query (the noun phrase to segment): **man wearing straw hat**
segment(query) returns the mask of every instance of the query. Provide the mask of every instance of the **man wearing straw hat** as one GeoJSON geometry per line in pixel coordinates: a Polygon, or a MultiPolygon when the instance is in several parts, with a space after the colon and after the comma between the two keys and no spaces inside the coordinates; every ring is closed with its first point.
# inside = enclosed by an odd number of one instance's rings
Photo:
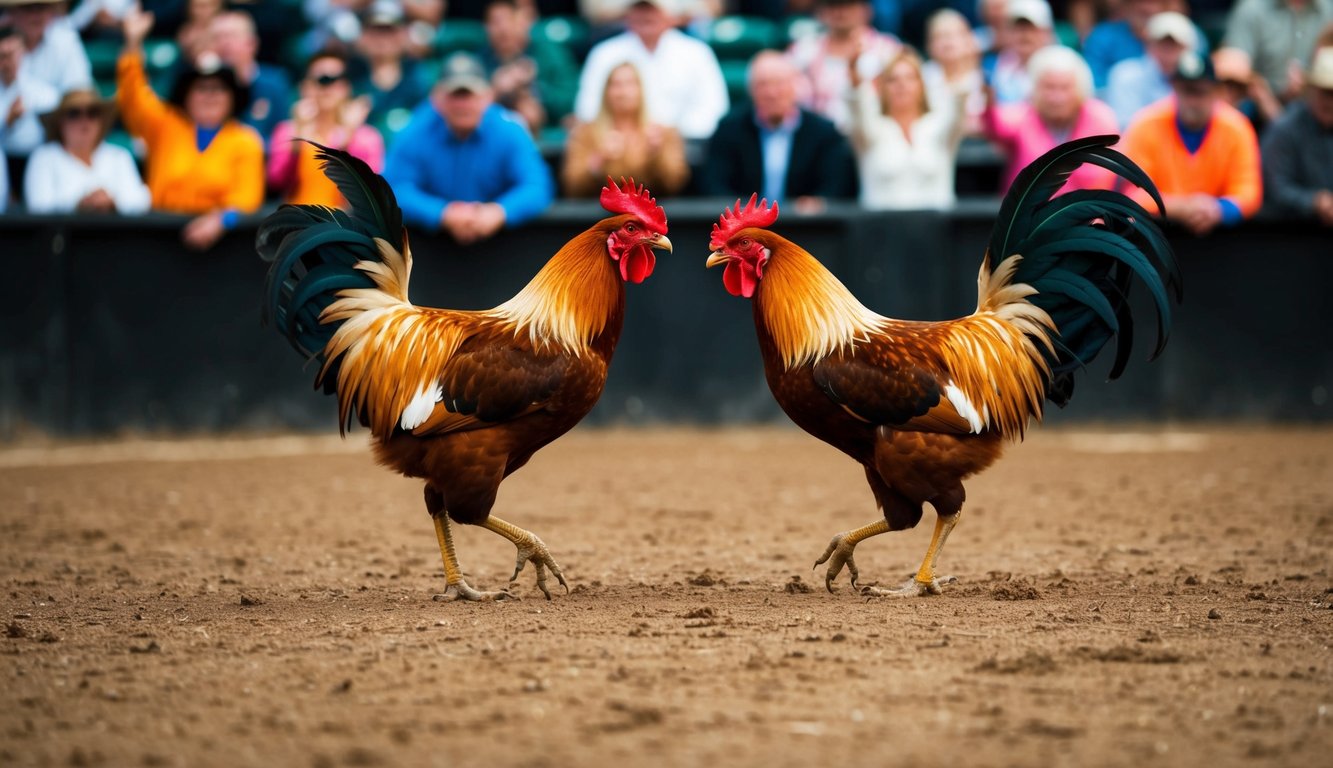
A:
{"type": "Polygon", "coordinates": [[[1305,98],[1292,104],[1267,132],[1262,147],[1265,175],[1266,200],[1278,213],[1316,219],[1326,227],[1333,227],[1333,45],[1316,49],[1305,79],[1305,98]]]}
{"type": "Polygon", "coordinates": [[[55,110],[40,116],[48,141],[32,153],[26,172],[24,183],[24,202],[29,211],[36,213],[60,213],[83,212],[137,214],[148,211],[151,193],[140,177],[132,155],[122,147],[106,143],[104,139],[116,119],[113,101],[102,99],[93,89],[76,89],[66,93],[55,110]]]}

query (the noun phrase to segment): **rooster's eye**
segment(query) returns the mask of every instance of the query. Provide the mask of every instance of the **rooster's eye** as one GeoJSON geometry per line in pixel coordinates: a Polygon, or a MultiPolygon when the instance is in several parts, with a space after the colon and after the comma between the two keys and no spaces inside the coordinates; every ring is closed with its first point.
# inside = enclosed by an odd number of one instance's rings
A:
{"type": "Polygon", "coordinates": [[[752,241],[748,238],[746,238],[741,241],[740,246],[748,249],[752,245],[752,241]]]}
{"type": "Polygon", "coordinates": [[[636,231],[637,229],[636,225],[632,223],[628,223],[626,226],[626,231],[632,233],[636,231]]]}

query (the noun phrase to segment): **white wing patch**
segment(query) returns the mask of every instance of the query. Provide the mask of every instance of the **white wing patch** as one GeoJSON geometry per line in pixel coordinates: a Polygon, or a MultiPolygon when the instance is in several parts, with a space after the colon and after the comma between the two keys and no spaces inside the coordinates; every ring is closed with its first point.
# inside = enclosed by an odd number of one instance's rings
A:
{"type": "Polygon", "coordinates": [[[438,382],[415,395],[405,408],[401,416],[400,423],[403,430],[412,430],[424,423],[430,416],[436,404],[442,401],[443,395],[442,387],[438,382]]]}
{"type": "Polygon", "coordinates": [[[946,386],[944,391],[948,399],[955,409],[968,423],[973,433],[981,433],[985,427],[988,420],[988,413],[979,412],[964,393],[954,382],[950,381],[946,386]]]}

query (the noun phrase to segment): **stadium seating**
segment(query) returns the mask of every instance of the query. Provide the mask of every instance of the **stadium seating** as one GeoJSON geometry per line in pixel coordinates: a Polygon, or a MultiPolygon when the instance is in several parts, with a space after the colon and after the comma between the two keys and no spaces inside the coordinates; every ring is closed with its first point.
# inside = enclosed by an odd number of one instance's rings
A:
{"type": "Polygon", "coordinates": [[[738,16],[733,15],[718,18],[709,25],[707,41],[720,61],[735,60],[746,61],[756,53],[767,48],[781,47],[783,43],[783,34],[776,23],[766,18],[738,16]]]}

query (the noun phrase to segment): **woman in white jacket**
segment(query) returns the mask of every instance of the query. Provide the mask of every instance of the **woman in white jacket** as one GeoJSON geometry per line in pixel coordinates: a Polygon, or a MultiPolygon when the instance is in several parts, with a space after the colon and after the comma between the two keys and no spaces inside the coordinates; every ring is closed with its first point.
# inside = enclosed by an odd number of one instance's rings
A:
{"type": "Polygon", "coordinates": [[[889,61],[880,75],[870,81],[863,81],[851,70],[853,87],[849,93],[852,120],[850,137],[857,156],[860,174],[862,206],[869,209],[940,209],[952,206],[955,201],[954,173],[957,150],[965,129],[963,101],[968,95],[964,92],[955,95],[953,104],[931,106],[928,101],[920,57],[905,48],[889,61]]]}
{"type": "Polygon", "coordinates": [[[41,116],[48,142],[33,151],[24,174],[24,202],[29,211],[36,213],[96,212],[130,214],[144,213],[150,207],[150,195],[129,152],[122,147],[106,143],[104,139],[115,118],[113,102],[101,99],[92,89],[75,89],[66,93],[55,110],[41,116]]]}

